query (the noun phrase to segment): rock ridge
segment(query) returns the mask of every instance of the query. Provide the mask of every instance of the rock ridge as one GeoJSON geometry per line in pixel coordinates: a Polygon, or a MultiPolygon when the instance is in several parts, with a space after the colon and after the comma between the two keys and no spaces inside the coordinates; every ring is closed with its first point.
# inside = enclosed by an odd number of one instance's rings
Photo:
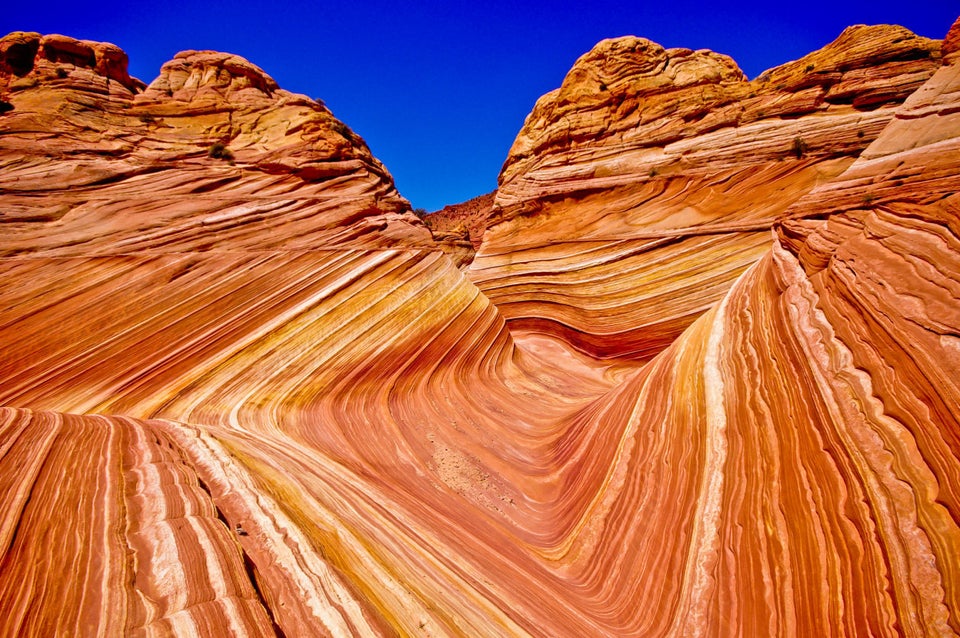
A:
{"type": "Polygon", "coordinates": [[[242,101],[244,93],[259,92],[269,99],[279,88],[278,84],[260,68],[239,56],[220,52],[208,51],[183,51],[176,54],[174,59],[163,64],[159,76],[146,87],[145,97],[156,99],[165,95],[175,100],[190,101],[206,97],[214,100],[228,98],[242,101]]]}
{"type": "Polygon", "coordinates": [[[10,106],[0,117],[0,191],[8,205],[0,214],[5,239],[0,254],[110,254],[133,251],[228,250],[270,247],[303,250],[319,245],[433,247],[430,235],[398,192],[388,171],[372,154],[364,141],[319,102],[281,89],[263,70],[239,56],[211,51],[184,51],[163,66],[158,77],[146,86],[126,75],[127,56],[114,45],[17,32],[0,39],[0,95],[10,106]],[[167,193],[166,201],[139,202],[137,194],[156,188],[167,193]]]}
{"type": "MultiPolygon", "coordinates": [[[[635,36],[603,41],[574,64],[560,88],[541,97],[528,117],[506,159],[500,177],[498,205],[509,218],[514,185],[535,163],[547,164],[552,154],[575,148],[616,144],[621,151],[637,148],[657,148],[682,139],[722,129],[828,111],[833,107],[849,107],[866,112],[887,104],[898,104],[928,77],[940,61],[939,41],[923,38],[902,27],[889,25],[849,27],[825,48],[766,72],[749,82],[731,58],[713,52],[669,49],[635,36]]],[[[650,162],[649,169],[664,169],[658,162],[650,162]]],[[[774,149],[777,153],[791,150],[788,146],[774,149]]]]}
{"type": "Polygon", "coordinates": [[[72,72],[92,71],[98,76],[118,83],[130,93],[140,92],[146,85],[128,75],[128,59],[125,52],[114,44],[81,40],[57,34],[43,35],[33,32],[13,32],[0,39],[0,94],[28,87],[38,81],[64,80],[72,72]]]}
{"type": "Polygon", "coordinates": [[[556,335],[592,356],[647,358],[671,343],[693,320],[719,300],[733,282],[766,251],[769,230],[803,194],[841,174],[882,131],[901,104],[935,73],[941,63],[941,43],[890,25],[850,27],[822,49],[748,80],[730,58],[710,52],[665,48],[642,38],[628,37],[603,41],[576,62],[560,87],[539,99],[518,135],[501,172],[497,193],[482,243],[468,271],[472,280],[489,296],[514,327],[556,335]],[[668,295],[661,283],[690,268],[700,275],[681,279],[668,295]],[[595,260],[579,260],[573,257],[591,245],[595,260]],[[639,291],[632,299],[621,292],[627,288],[639,291]]]}

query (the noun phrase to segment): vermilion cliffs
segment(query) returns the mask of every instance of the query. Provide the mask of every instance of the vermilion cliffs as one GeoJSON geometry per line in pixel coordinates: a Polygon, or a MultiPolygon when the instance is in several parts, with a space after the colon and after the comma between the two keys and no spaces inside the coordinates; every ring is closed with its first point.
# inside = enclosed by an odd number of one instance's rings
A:
{"type": "Polygon", "coordinates": [[[941,43],[895,27],[851,27],[829,46],[748,82],[731,59],[711,52],[663,48],[639,37],[604,41],[577,61],[559,89],[541,97],[510,150],[474,261],[421,224],[365,144],[320,103],[287,92],[247,60],[216,52],[181,52],[148,86],[126,75],[126,54],[111,45],[18,32],[0,43],[0,354],[0,636],[188,635],[411,636],[924,636],[960,634],[960,158],[960,20],[941,43]]]}
{"type": "Polygon", "coordinates": [[[442,209],[429,214],[425,218],[432,229],[440,228],[444,230],[458,231],[466,235],[475,247],[480,247],[488,219],[490,215],[496,192],[492,192],[474,198],[459,204],[447,205],[442,209]]]}

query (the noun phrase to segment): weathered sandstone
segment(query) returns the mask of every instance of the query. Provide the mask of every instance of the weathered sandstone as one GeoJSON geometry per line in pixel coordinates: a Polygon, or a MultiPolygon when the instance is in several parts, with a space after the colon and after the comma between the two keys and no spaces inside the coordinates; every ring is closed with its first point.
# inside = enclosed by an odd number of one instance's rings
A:
{"type": "MultiPolygon", "coordinates": [[[[695,133],[702,116],[691,117],[676,172],[642,179],[626,168],[609,187],[587,178],[535,184],[534,174],[574,156],[562,142],[520,157],[474,264],[464,273],[408,212],[384,169],[316,103],[287,96],[254,65],[222,53],[179,55],[147,89],[123,88],[57,123],[52,112],[91,99],[88,89],[39,83],[8,93],[15,110],[0,116],[0,206],[23,213],[1,222],[0,297],[0,635],[571,636],[944,636],[960,634],[960,466],[960,63],[957,21],[941,48],[890,29],[853,28],[842,37],[844,53],[812,54],[823,68],[917,64],[923,79],[911,90],[899,71],[803,117],[770,120],[769,144],[786,146],[799,129],[813,142],[797,158],[738,137],[750,123],[695,133]],[[235,165],[206,155],[210,125],[229,129],[235,165]],[[359,161],[336,178],[302,174],[339,152],[359,161]],[[155,234],[134,232],[124,215],[146,217],[157,210],[155,234]],[[161,127],[123,114],[138,108],[167,123],[161,127]],[[60,216],[39,217],[38,207],[68,201],[60,216]],[[135,170],[151,153],[167,158],[145,173],[135,170]],[[265,211],[270,196],[300,207],[265,211]],[[862,139],[839,122],[866,121],[862,139]],[[78,152],[123,143],[116,154],[78,152]],[[286,118],[313,124],[288,134],[286,118]],[[229,183],[218,171],[241,168],[229,183]],[[229,224],[211,216],[229,208],[229,224]]],[[[684,52],[672,64],[653,44],[605,45],[573,77],[612,81],[622,73],[651,73],[653,108],[671,82],[690,88],[702,76],[747,87],[728,58],[684,52]]],[[[571,91],[568,119],[593,95],[571,91]]],[[[583,154],[585,168],[601,156],[602,139],[583,154]]],[[[795,98],[776,88],[764,99],[781,104],[795,98]]]]}
{"type": "Polygon", "coordinates": [[[560,88],[540,98],[521,130],[502,170],[493,216],[469,275],[517,328],[558,335],[595,356],[648,358],[673,341],[694,319],[719,300],[738,276],[768,250],[768,229],[805,193],[840,174],[889,122],[898,105],[933,73],[940,61],[940,42],[921,38],[898,26],[850,27],[826,48],[747,81],[732,59],[711,52],[664,48],[647,40],[631,37],[604,41],[575,63],[560,88]]]}
{"type": "Polygon", "coordinates": [[[114,46],[76,41],[60,36],[14,33],[0,40],[1,67],[15,72],[0,73],[0,97],[14,106],[0,117],[0,194],[6,204],[0,214],[4,237],[0,255],[82,255],[218,249],[308,249],[317,246],[433,246],[428,232],[409,211],[409,204],[398,195],[386,170],[370,153],[365,143],[318,102],[281,90],[261,69],[236,56],[213,52],[183,52],[162,68],[160,76],[147,87],[126,77],[126,57],[114,46]]]}

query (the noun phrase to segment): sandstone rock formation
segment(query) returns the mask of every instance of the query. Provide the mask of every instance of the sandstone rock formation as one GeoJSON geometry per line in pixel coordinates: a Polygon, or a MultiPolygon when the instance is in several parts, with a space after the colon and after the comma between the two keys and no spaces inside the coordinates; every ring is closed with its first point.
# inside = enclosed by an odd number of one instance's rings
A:
{"type": "Polygon", "coordinates": [[[520,132],[501,173],[494,213],[483,246],[471,268],[471,278],[516,327],[556,334],[594,356],[648,358],[666,347],[697,317],[721,298],[737,278],[768,249],[769,228],[805,193],[840,174],[889,122],[899,104],[939,67],[939,42],[920,38],[901,27],[851,27],[827,47],[748,82],[732,60],[709,51],[667,50],[647,40],[630,37],[604,41],[575,63],[560,88],[540,98],[520,132]]]}
{"type": "MultiPolygon", "coordinates": [[[[715,102],[683,123],[662,116],[681,136],[662,147],[612,118],[605,126],[622,132],[581,142],[522,134],[504,170],[494,219],[466,276],[417,223],[381,165],[321,105],[284,94],[257,68],[233,56],[203,52],[179,55],[148,88],[105,81],[92,67],[66,63],[67,78],[46,74],[46,56],[3,58],[3,98],[14,105],[0,123],[0,576],[0,635],[862,636],[960,635],[960,195],[960,20],[941,46],[889,28],[857,28],[813,57],[834,75],[817,88],[816,110],[796,117],[804,88],[770,89],[742,80],[731,61],[711,53],[665,52],[642,40],[602,44],[569,77],[656,87],[636,109],[696,109],[687,97],[667,107],[665,86],[705,97],[731,91],[737,113],[753,89],[767,110],[793,102],[788,118],[762,118],[711,128],[715,102]],[[234,166],[206,150],[218,138],[234,155],[234,166]],[[655,177],[637,167],[649,151],[662,164],[655,177]],[[798,131],[807,146],[792,153],[798,131]]],[[[572,86],[560,129],[606,107],[572,86]]],[[[46,37],[14,33],[6,43],[46,42],[46,37]]],[[[769,74],[793,82],[790,64],[769,74]]]]}
{"type": "Polygon", "coordinates": [[[159,77],[146,87],[126,75],[126,56],[113,46],[29,33],[13,33],[0,40],[0,84],[0,98],[14,107],[0,118],[0,195],[4,197],[2,255],[86,255],[157,251],[312,249],[318,246],[433,246],[428,231],[419,224],[393,186],[392,178],[359,138],[318,102],[281,90],[263,71],[237,56],[212,52],[184,52],[163,66],[159,77]]]}

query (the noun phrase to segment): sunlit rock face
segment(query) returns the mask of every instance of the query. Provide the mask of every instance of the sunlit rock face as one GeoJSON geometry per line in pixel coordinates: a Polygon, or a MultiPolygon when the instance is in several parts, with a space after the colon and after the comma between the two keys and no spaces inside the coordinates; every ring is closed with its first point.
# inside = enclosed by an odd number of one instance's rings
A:
{"type": "Polygon", "coordinates": [[[469,265],[481,243],[485,228],[489,219],[496,192],[491,192],[471,199],[465,202],[445,206],[440,210],[427,214],[423,219],[435,239],[454,260],[463,267],[469,265]]]}
{"type": "Polygon", "coordinates": [[[4,198],[2,255],[93,255],[153,251],[311,249],[317,246],[433,245],[428,232],[409,211],[409,204],[398,195],[385,168],[370,153],[365,143],[318,102],[281,90],[261,69],[237,56],[213,52],[184,52],[163,66],[160,76],[147,87],[126,76],[126,56],[114,46],[17,32],[0,40],[0,97],[14,107],[0,117],[0,190],[4,198]],[[63,50],[88,53],[64,55],[63,50]]]}
{"type": "Polygon", "coordinates": [[[748,81],[730,58],[708,51],[668,49],[636,36],[603,41],[576,62],[560,88],[540,98],[521,130],[503,167],[493,214],[470,276],[516,328],[556,335],[595,356],[647,359],[669,345],[693,320],[718,301],[737,277],[769,249],[769,229],[788,207],[813,188],[838,176],[889,122],[899,104],[933,74],[940,61],[940,42],[921,38],[898,26],[851,27],[825,48],[748,81]]]}
{"type": "MultiPolygon", "coordinates": [[[[42,63],[1,76],[14,109],[0,116],[0,205],[0,459],[0,635],[571,636],[923,636],[960,634],[960,340],[960,63],[958,22],[940,47],[928,41],[905,63],[929,65],[917,87],[895,90],[898,106],[836,106],[849,117],[879,118],[855,151],[761,161],[754,179],[733,153],[736,190],[765,213],[729,210],[701,223],[757,225],[715,234],[754,237],[756,254],[705,245],[680,259],[672,247],[711,233],[658,225],[652,206],[634,237],[594,235],[559,247],[547,262],[531,245],[561,233],[550,207],[567,216],[573,238],[603,225],[590,197],[620,199],[634,186],[610,186],[555,201],[545,195],[533,214],[500,205],[501,222],[488,229],[479,254],[507,282],[510,265],[593,278],[609,263],[607,287],[577,293],[610,308],[629,303],[653,313],[608,354],[583,337],[520,320],[483,291],[476,262],[464,274],[409,212],[383,169],[356,138],[343,136],[361,164],[333,177],[302,173],[302,167],[340,161],[322,141],[334,124],[287,133],[284,94],[255,66],[225,53],[181,53],[147,89],[133,81],[75,116],[89,128],[56,119],[94,92],[68,82],[88,66],[40,77],[42,63]],[[664,324],[661,305],[694,292],[717,299],[673,328],[655,328],[659,346],[633,347],[633,334],[664,324]],[[247,127],[227,144],[234,160],[208,156],[205,117],[247,127]],[[122,112],[143,107],[169,124],[161,133],[131,133],[151,124],[122,112]],[[142,145],[172,154],[156,170],[137,172],[142,145]],[[768,186],[778,164],[785,183],[805,184],[778,200],[768,186]],[[56,150],[100,148],[110,139],[133,145],[117,154],[56,150]],[[146,217],[154,210],[152,235],[127,224],[126,215],[146,217]],[[630,243],[653,246],[616,259],[616,249],[630,243]],[[59,201],[70,205],[58,216],[36,214],[59,201]],[[119,118],[97,130],[90,118],[119,118]]],[[[738,71],[726,58],[704,53],[692,68],[735,79],[738,71]]],[[[876,60],[873,30],[852,29],[845,47],[876,60]]],[[[674,177],[692,190],[724,181],[705,166],[674,177]]],[[[687,137],[692,153],[723,155],[708,131],[687,137]]],[[[293,109],[318,123],[331,116],[314,102],[293,109]]],[[[541,288],[544,299],[562,285],[577,291],[577,276],[541,288]]],[[[594,59],[605,74],[630,65],[594,59]]],[[[605,334],[585,313],[583,334],[605,334]]],[[[543,308],[531,279],[528,307],[543,308]]],[[[770,124],[791,127],[808,116],[770,124]]]]}

